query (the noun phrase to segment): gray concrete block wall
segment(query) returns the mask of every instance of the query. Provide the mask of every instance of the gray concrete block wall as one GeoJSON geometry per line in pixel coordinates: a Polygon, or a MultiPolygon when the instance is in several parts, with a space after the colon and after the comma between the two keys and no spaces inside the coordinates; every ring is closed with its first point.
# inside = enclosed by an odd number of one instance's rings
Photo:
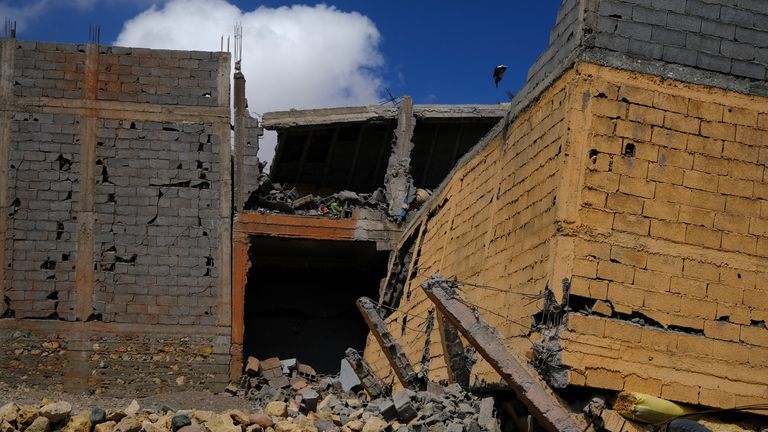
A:
{"type": "Polygon", "coordinates": [[[529,69],[528,76],[528,85],[534,86],[543,81],[555,71],[565,61],[568,56],[576,50],[580,42],[580,29],[582,24],[580,20],[580,12],[583,7],[582,0],[564,0],[558,12],[556,23],[550,34],[549,46],[529,69]]]}
{"type": "Polygon", "coordinates": [[[765,80],[768,68],[768,0],[600,0],[595,11],[596,19],[594,46],[631,55],[637,57],[652,59],[755,80],[765,80]]]}
{"type": "Polygon", "coordinates": [[[219,204],[219,137],[214,134],[210,125],[118,120],[101,120],[98,135],[96,185],[96,289],[94,293],[94,306],[104,321],[142,323],[214,325],[217,296],[216,285],[220,269],[217,262],[218,238],[217,219],[219,204]]]}
{"type": "Polygon", "coordinates": [[[151,50],[143,48],[101,47],[99,59],[98,99],[131,102],[141,102],[174,105],[209,106],[218,106],[218,72],[221,53],[194,51],[151,50]]]}
{"type": "Polygon", "coordinates": [[[15,45],[16,49],[15,56],[13,92],[14,96],[63,98],[68,99],[79,99],[83,97],[83,90],[86,59],[85,45],[62,44],[27,41],[17,41],[15,45]]]}
{"type": "Polygon", "coordinates": [[[13,115],[9,167],[10,198],[11,207],[6,235],[6,256],[11,257],[6,275],[6,295],[10,300],[14,316],[18,318],[55,318],[72,319],[74,315],[74,290],[76,250],[76,220],[79,196],[79,118],[73,115],[27,112],[18,112],[13,115]]]}

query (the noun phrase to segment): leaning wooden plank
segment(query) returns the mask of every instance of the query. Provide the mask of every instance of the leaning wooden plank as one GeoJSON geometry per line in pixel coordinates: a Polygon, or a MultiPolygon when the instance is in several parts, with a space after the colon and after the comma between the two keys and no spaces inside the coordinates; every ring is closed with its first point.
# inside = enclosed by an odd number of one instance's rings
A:
{"type": "Polygon", "coordinates": [[[495,328],[487,324],[475,311],[460,300],[455,292],[456,282],[434,277],[421,285],[440,313],[447,317],[476,349],[479,354],[491,365],[510,386],[517,396],[544,429],[551,432],[582,432],[587,424],[580,421],[563,406],[558,398],[532,368],[527,365],[526,361],[507,348],[495,328]]]}
{"type": "Polygon", "coordinates": [[[386,324],[380,315],[376,304],[370,299],[366,297],[362,297],[357,300],[357,305],[371,332],[379,343],[382,350],[403,386],[414,391],[423,390],[425,387],[425,380],[416,373],[402,348],[388,329],[386,324]]]}

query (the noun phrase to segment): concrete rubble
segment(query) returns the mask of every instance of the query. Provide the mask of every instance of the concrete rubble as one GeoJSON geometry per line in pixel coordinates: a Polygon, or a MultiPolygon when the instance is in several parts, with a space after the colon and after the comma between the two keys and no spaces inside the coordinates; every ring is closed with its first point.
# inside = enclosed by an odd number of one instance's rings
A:
{"type": "MultiPolygon", "coordinates": [[[[235,382],[230,384],[225,391],[234,396],[244,398],[255,403],[272,422],[274,431],[316,431],[371,432],[384,430],[391,431],[426,431],[477,432],[485,430],[500,430],[494,414],[492,398],[481,399],[465,391],[457,384],[442,386],[433,384],[429,386],[429,391],[413,391],[406,389],[395,391],[393,395],[371,398],[359,383],[346,391],[339,375],[319,375],[309,366],[293,360],[289,361],[271,358],[260,361],[250,356],[246,364],[245,373],[235,382]]],[[[246,431],[252,432],[251,425],[246,425],[246,431]]],[[[263,429],[269,431],[269,426],[263,429]]]]}
{"type": "Polygon", "coordinates": [[[258,188],[252,192],[245,204],[245,208],[249,210],[255,210],[261,213],[281,213],[310,216],[350,217],[352,209],[362,207],[384,210],[388,204],[382,187],[369,194],[359,194],[351,191],[345,190],[326,196],[316,196],[312,194],[301,194],[296,188],[286,184],[273,183],[267,174],[259,175],[258,188]]]}

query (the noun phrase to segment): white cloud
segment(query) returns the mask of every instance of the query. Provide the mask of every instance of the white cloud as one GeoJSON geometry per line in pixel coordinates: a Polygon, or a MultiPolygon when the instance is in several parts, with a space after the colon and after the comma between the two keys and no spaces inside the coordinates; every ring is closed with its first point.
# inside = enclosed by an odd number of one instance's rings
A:
{"type": "MultiPolygon", "coordinates": [[[[277,110],[372,104],[378,100],[381,80],[376,70],[383,62],[378,46],[380,35],[373,21],[358,13],[346,13],[326,5],[271,8],[261,7],[251,11],[243,11],[223,0],[172,0],[160,7],[153,6],[125,23],[115,45],[173,49],[219,50],[221,35],[232,35],[234,23],[241,22],[243,29],[243,54],[242,69],[247,81],[246,87],[250,110],[255,113],[277,110]]],[[[266,148],[261,158],[271,161],[273,149],[266,148]]]]}
{"type": "Polygon", "coordinates": [[[46,0],[36,0],[27,2],[22,6],[15,6],[6,1],[0,1],[0,18],[16,21],[18,30],[21,31],[28,25],[29,21],[45,13],[47,7],[50,1],[46,0]]]}

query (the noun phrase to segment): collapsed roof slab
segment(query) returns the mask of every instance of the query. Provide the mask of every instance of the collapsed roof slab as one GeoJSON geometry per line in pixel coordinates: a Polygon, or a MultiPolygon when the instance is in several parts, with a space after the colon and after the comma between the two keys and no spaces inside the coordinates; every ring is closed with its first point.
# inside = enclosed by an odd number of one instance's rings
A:
{"type": "MultiPolygon", "coordinates": [[[[390,106],[373,105],[368,106],[280,111],[265,113],[263,117],[263,128],[270,130],[280,130],[295,127],[325,125],[337,123],[349,123],[372,122],[385,119],[396,119],[398,108],[390,106]]],[[[499,104],[436,105],[438,104],[414,105],[414,116],[420,119],[453,119],[490,118],[503,118],[510,104],[499,104]]]]}

